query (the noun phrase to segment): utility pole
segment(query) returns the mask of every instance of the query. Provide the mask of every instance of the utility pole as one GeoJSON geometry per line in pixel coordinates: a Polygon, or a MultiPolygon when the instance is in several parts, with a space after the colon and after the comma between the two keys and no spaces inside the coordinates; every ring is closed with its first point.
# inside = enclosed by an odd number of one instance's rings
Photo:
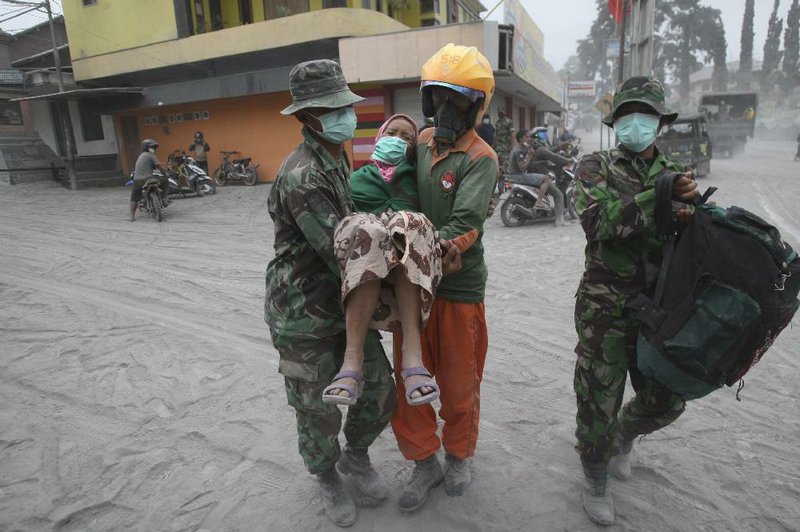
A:
{"type": "MultiPolygon", "coordinates": [[[[62,106],[62,100],[57,101],[61,110],[62,124],[64,129],[65,145],[65,149],[67,153],[67,172],[70,183],[70,187],[73,191],[77,190],[77,177],[75,171],[73,147],[73,131],[68,102],[65,98],[62,106]]],[[[51,8],[49,0],[45,0],[42,4],[46,8],[49,24],[53,49],[53,55],[57,76],[58,85],[60,93],[64,93],[64,85],[60,60],[51,8]]]]}
{"type": "Polygon", "coordinates": [[[620,44],[618,68],[618,84],[621,84],[624,80],[624,64],[625,42],[625,30],[627,18],[627,14],[628,0],[621,0],[622,9],[620,27],[620,44]]]}

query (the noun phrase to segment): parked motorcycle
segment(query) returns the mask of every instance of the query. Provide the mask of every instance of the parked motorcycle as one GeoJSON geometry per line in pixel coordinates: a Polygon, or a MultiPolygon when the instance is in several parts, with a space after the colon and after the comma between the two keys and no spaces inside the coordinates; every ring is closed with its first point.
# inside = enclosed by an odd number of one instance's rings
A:
{"type": "Polygon", "coordinates": [[[250,166],[252,158],[242,158],[231,161],[229,159],[230,155],[240,154],[240,151],[221,151],[223,158],[222,165],[216,169],[213,175],[216,183],[220,186],[224,186],[230,181],[240,181],[249,186],[254,186],[258,178],[256,170],[260,165],[250,166]]]}
{"type": "Polygon", "coordinates": [[[169,155],[167,164],[171,171],[168,176],[169,188],[169,195],[179,194],[184,197],[188,194],[196,193],[200,196],[210,195],[216,193],[216,187],[213,181],[205,172],[202,168],[197,165],[194,159],[183,152],[176,151],[169,155]]]}
{"type": "MultiPolygon", "coordinates": [[[[527,222],[551,222],[555,220],[555,201],[549,194],[543,198],[544,208],[534,208],[540,193],[538,188],[507,181],[505,187],[507,192],[501,208],[501,221],[508,227],[518,227],[527,222]]],[[[574,164],[571,170],[562,169],[557,173],[551,170],[548,174],[551,178],[551,186],[557,186],[564,196],[565,215],[577,220],[577,210],[575,205],[574,172],[574,164]]]]}

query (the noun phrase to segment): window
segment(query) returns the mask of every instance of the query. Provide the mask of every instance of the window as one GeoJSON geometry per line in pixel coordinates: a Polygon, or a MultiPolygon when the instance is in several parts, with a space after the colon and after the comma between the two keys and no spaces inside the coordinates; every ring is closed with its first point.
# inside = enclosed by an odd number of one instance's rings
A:
{"type": "Polygon", "coordinates": [[[323,0],[323,8],[332,8],[347,7],[347,0],[323,0]]]}
{"type": "Polygon", "coordinates": [[[420,5],[420,11],[423,13],[428,13],[432,12],[439,13],[439,0],[421,0],[420,5]]]}
{"type": "Polygon", "coordinates": [[[100,113],[92,112],[82,100],[78,100],[78,105],[84,141],[95,141],[104,139],[104,135],[102,122],[100,113]]]}
{"type": "Polygon", "coordinates": [[[250,0],[239,0],[240,8],[241,20],[242,24],[249,24],[253,22],[252,6],[250,0]]]}
{"type": "Polygon", "coordinates": [[[423,19],[420,24],[424,27],[436,26],[441,25],[439,21],[435,19],[423,19]]]}
{"type": "Polygon", "coordinates": [[[370,9],[371,7],[371,1],[369,0],[362,0],[361,5],[362,8],[365,9],[370,9]]]}
{"type": "Polygon", "coordinates": [[[97,1],[98,0],[82,0],[82,3],[84,7],[95,5],[96,5],[97,1]]]}

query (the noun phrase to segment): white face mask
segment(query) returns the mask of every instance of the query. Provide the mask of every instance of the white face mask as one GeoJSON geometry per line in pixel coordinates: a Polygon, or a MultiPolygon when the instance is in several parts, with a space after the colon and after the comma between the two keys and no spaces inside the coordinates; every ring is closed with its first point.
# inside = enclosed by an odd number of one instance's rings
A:
{"type": "Polygon", "coordinates": [[[154,149],[156,148],[149,148],[148,151],[153,154],[154,154],[156,150],[154,149]]]}

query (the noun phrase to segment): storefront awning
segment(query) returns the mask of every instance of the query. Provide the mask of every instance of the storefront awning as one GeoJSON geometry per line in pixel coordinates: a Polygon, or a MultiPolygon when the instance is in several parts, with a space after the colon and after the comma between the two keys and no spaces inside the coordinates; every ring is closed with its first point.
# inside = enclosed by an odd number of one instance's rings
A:
{"type": "Polygon", "coordinates": [[[10,101],[20,101],[43,100],[51,101],[68,100],[73,100],[132,94],[137,95],[143,94],[143,89],[140,87],[103,87],[101,88],[82,88],[44,94],[13,99],[10,101]]]}

